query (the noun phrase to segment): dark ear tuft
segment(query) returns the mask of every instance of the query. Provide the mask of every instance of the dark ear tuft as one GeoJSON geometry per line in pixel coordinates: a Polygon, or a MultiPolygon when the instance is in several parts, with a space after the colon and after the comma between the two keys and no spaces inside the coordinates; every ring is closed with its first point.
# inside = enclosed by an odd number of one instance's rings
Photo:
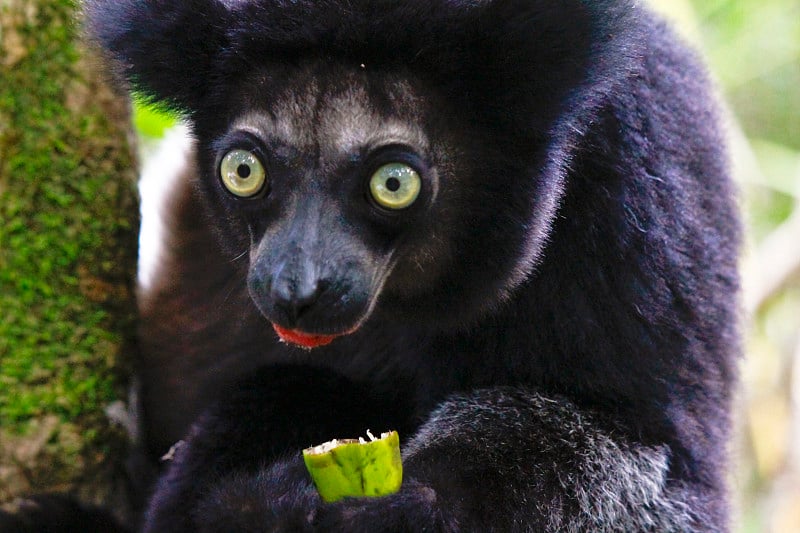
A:
{"type": "Polygon", "coordinates": [[[130,88],[148,99],[185,113],[190,113],[198,108],[204,97],[205,79],[210,76],[213,59],[225,46],[225,30],[228,12],[222,2],[211,0],[85,0],[83,7],[89,38],[97,43],[115,61],[121,77],[130,84],[130,88]]]}

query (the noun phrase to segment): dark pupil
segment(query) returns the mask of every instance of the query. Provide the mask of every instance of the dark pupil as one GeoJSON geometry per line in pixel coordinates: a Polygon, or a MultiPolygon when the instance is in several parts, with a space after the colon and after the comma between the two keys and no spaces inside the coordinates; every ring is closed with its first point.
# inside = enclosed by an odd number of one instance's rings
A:
{"type": "Polygon", "coordinates": [[[401,186],[401,183],[399,179],[395,177],[391,177],[386,180],[385,185],[388,190],[392,192],[395,192],[399,190],[401,186]]]}
{"type": "Polygon", "coordinates": [[[251,172],[249,165],[245,164],[240,164],[237,168],[237,174],[242,178],[247,178],[250,176],[251,172]]]}

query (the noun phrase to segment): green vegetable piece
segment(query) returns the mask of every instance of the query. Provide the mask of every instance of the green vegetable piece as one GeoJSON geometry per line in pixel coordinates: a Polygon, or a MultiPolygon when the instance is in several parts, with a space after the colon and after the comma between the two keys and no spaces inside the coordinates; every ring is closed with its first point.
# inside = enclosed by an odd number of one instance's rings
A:
{"type": "Polygon", "coordinates": [[[382,434],[378,440],[368,432],[370,440],[358,439],[334,440],[302,451],[306,466],[322,499],[326,502],[334,502],[346,497],[378,497],[393,494],[399,490],[402,482],[402,468],[398,433],[393,431],[382,434]]]}

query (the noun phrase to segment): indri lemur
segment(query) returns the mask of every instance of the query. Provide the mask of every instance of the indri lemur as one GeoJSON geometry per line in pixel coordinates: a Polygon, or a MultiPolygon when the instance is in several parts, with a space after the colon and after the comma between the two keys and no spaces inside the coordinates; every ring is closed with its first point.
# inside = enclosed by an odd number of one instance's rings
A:
{"type": "Polygon", "coordinates": [[[92,0],[85,3],[88,32],[104,48],[131,89],[182,114],[194,140],[182,172],[168,194],[162,255],[154,277],[141,291],[140,378],[146,452],[157,459],[177,441],[185,441],[156,485],[145,521],[146,531],[725,531],[729,528],[725,467],[732,389],[738,352],[736,259],[740,232],[717,114],[703,67],[666,26],[637,2],[624,0],[92,0]],[[395,496],[323,505],[302,466],[299,450],[335,437],[363,436],[365,429],[401,431],[406,481],[395,496]]]}

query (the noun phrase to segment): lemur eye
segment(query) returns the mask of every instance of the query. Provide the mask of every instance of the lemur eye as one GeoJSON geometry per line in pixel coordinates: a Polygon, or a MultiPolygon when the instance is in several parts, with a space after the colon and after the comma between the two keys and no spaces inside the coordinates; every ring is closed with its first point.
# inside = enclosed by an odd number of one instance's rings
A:
{"type": "Polygon", "coordinates": [[[369,184],[371,195],[378,205],[393,210],[398,210],[406,208],[413,204],[417,198],[421,188],[421,179],[418,173],[411,167],[403,163],[390,163],[380,167],[372,176],[369,184]]]}
{"type": "Polygon", "coordinates": [[[266,180],[266,172],[260,160],[248,150],[234,149],[227,153],[221,161],[219,173],[223,184],[229,192],[239,197],[251,197],[259,193],[264,187],[266,180]]]}

